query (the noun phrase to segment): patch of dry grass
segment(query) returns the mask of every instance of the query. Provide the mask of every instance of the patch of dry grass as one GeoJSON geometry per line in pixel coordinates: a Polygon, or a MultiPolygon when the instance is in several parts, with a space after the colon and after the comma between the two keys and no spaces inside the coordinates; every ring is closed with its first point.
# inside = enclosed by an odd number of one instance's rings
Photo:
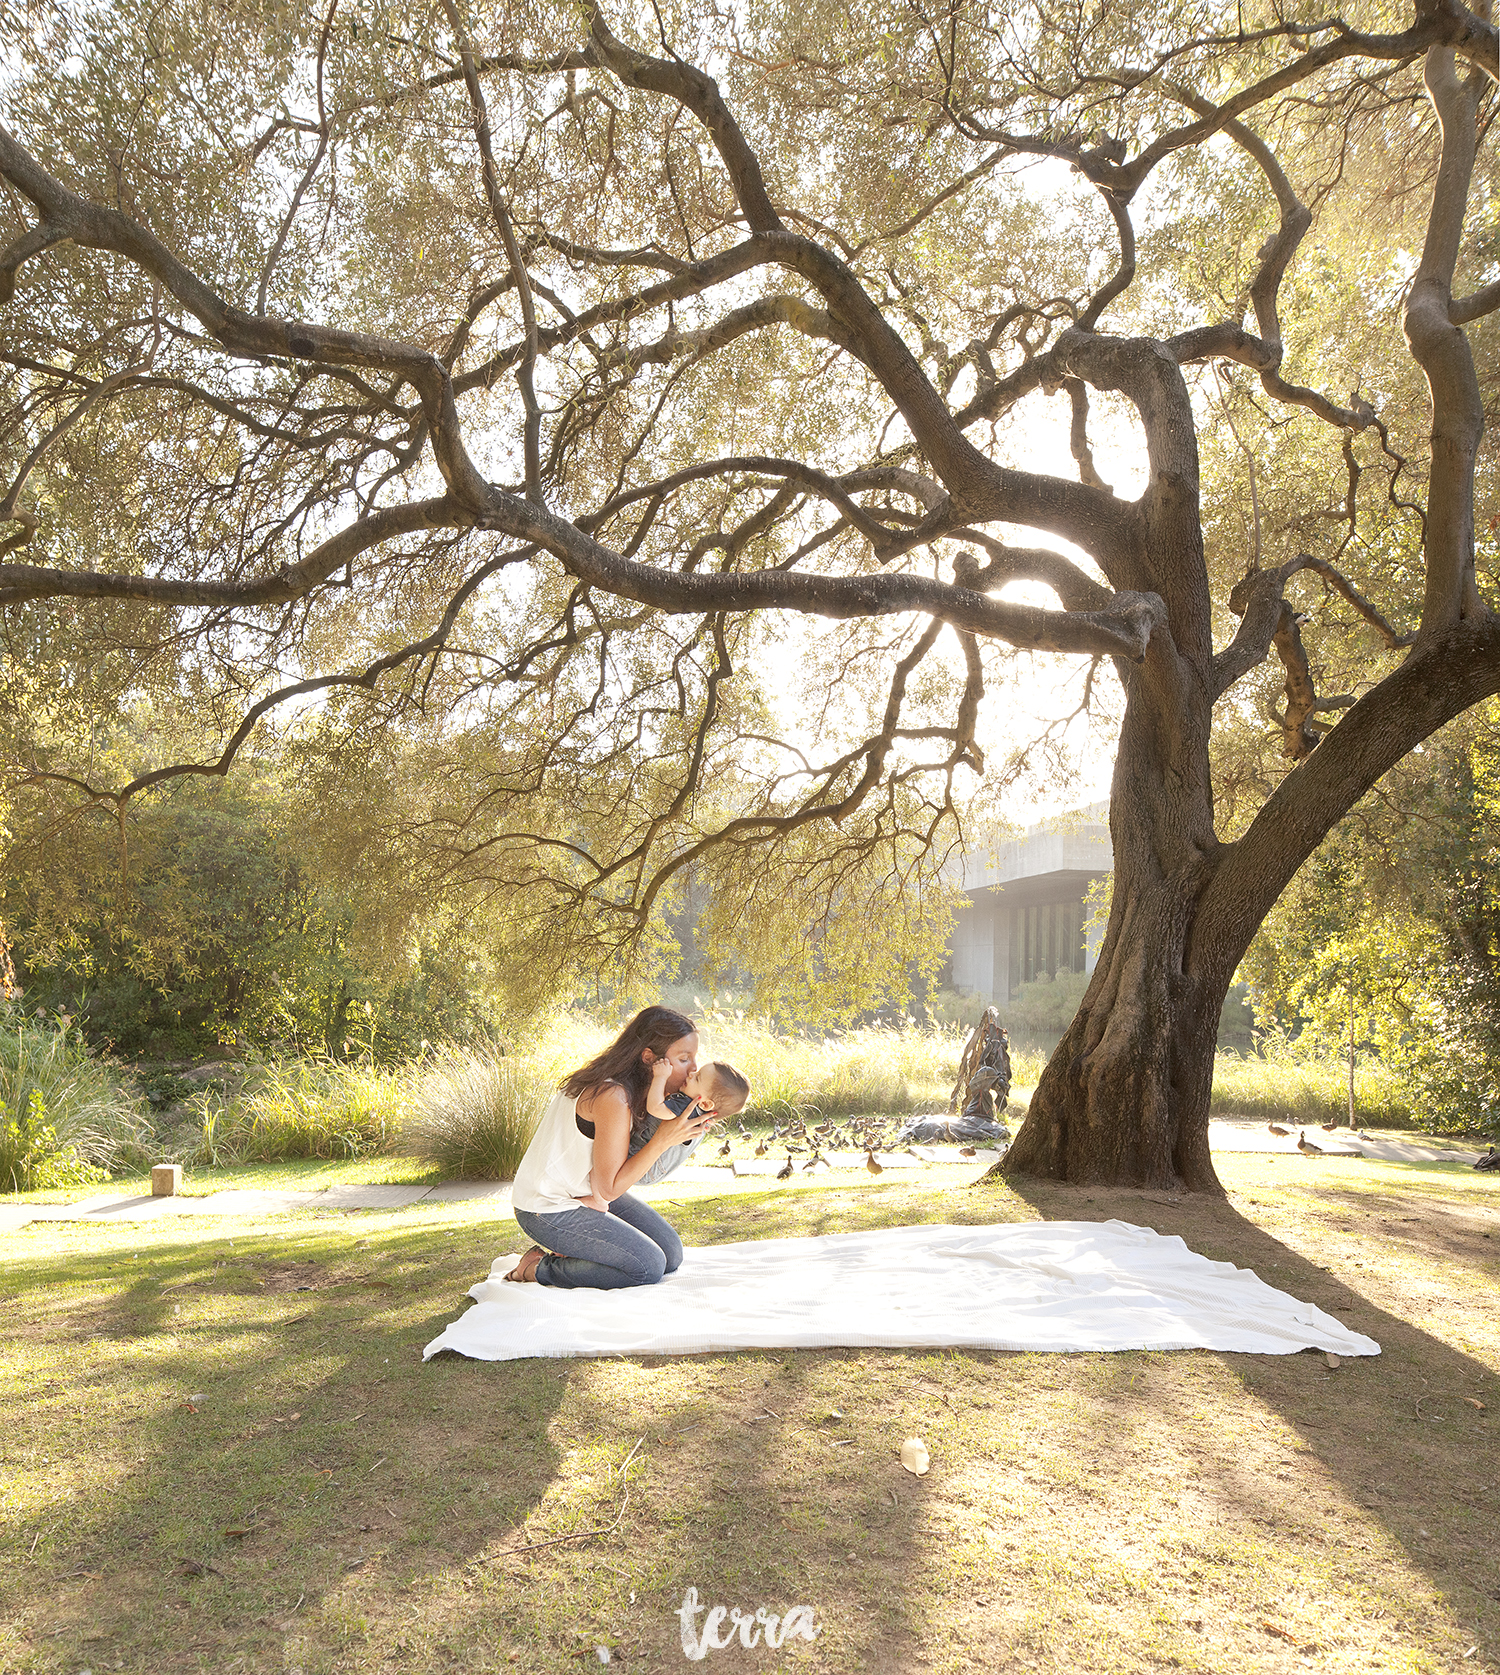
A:
{"type": "Polygon", "coordinates": [[[709,1604],[815,1608],[815,1642],[708,1653],[708,1669],[789,1667],[815,1672],[1012,1670],[1251,1672],[1488,1669],[1500,1653],[1500,1448],[1499,1184],[1467,1171],[1250,1156],[1223,1158],[1228,1201],[1053,1188],[941,1187],[934,1177],[685,1200],[671,1211],[690,1243],[911,1223],[1114,1217],[1154,1225],[1326,1308],[1383,1343],[1381,1357],[1329,1368],[1321,1356],[940,1354],[882,1349],[485,1365],[418,1354],[517,1229],[474,1206],[233,1226],[41,1227],[12,1236],[5,1271],[0,1670],[572,1671],[597,1666],[596,1645],[626,1670],[682,1668],[676,1612],[689,1585],[709,1604]],[[928,1438],[934,1469],[921,1480],[900,1469],[895,1448],[912,1431],[928,1438]]]}

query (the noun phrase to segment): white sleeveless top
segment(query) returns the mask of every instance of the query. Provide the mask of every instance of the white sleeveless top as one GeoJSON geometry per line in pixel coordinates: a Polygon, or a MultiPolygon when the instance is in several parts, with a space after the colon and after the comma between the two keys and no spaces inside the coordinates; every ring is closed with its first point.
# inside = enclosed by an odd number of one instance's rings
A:
{"type": "Polygon", "coordinates": [[[544,1110],[538,1128],[517,1171],[512,1193],[512,1206],[536,1213],[552,1213],[580,1208],[577,1200],[589,1193],[594,1141],[579,1131],[576,1119],[577,1098],[558,1090],[544,1110]]]}

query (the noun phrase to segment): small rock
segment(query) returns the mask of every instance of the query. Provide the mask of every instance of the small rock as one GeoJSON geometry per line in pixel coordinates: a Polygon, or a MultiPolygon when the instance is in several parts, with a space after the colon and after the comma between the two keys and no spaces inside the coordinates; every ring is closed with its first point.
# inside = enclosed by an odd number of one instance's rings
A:
{"type": "Polygon", "coordinates": [[[928,1472],[930,1464],[930,1455],[924,1441],[918,1437],[908,1437],[901,1446],[899,1456],[901,1465],[914,1475],[924,1475],[928,1472]]]}

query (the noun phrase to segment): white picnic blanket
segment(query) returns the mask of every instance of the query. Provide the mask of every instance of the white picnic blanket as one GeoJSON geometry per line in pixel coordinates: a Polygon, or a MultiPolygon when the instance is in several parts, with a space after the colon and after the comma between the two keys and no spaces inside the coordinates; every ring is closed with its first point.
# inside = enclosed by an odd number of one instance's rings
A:
{"type": "Polygon", "coordinates": [[[567,1290],[502,1280],[517,1258],[503,1255],[470,1293],[476,1303],[426,1346],[424,1359],[444,1349],[482,1360],[731,1351],[739,1349],[898,1346],[1064,1351],[1203,1349],[1286,1355],[1311,1346],[1346,1356],[1376,1355],[1380,1346],[1320,1310],[1263,1283],[1253,1272],[1198,1256],[1179,1238],[1119,1221],[904,1227],[868,1232],[690,1247],[680,1268],[658,1285],[618,1290],[567,1290]]]}

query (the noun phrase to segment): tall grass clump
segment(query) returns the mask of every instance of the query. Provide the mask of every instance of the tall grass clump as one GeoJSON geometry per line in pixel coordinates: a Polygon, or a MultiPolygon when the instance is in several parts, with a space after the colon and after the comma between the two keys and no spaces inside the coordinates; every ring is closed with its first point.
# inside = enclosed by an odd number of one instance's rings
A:
{"type": "Polygon", "coordinates": [[[891,1061],[868,1053],[858,1045],[832,1061],[816,1086],[805,1090],[800,1103],[826,1117],[866,1114],[906,1114],[911,1110],[912,1096],[905,1078],[891,1061]]]}
{"type": "Polygon", "coordinates": [[[151,1129],[145,1106],[111,1065],[91,1055],[82,1039],[64,1023],[57,1025],[10,1016],[0,1023],[0,1191],[29,1191],[102,1180],[116,1167],[138,1166],[149,1160],[151,1129]]]}
{"type": "Polygon", "coordinates": [[[1010,1049],[1013,1087],[1031,1089],[1035,1088],[1048,1061],[1050,1054],[1034,1047],[1017,1046],[1013,1043],[1010,1049]]]}
{"type": "Polygon", "coordinates": [[[405,1150],[438,1167],[449,1179],[512,1180],[558,1081],[554,1064],[498,1054],[494,1049],[451,1048],[417,1069],[411,1085],[413,1114],[403,1137],[405,1150]]]}
{"type": "Polygon", "coordinates": [[[826,1116],[861,1114],[907,1114],[918,1104],[946,1103],[968,1033],[958,1029],[915,1024],[862,1026],[824,1033],[782,1031],[763,1021],[706,1009],[700,1015],[700,1059],[724,1058],[746,1075],[752,1086],[747,1118],[780,1119],[796,1111],[815,1111],[826,1116]]]}
{"type": "Polygon", "coordinates": [[[239,1093],[226,1101],[212,1092],[199,1096],[200,1135],[188,1161],[202,1165],[308,1158],[329,1160],[350,1159],[394,1150],[402,1128],[404,1112],[401,1083],[394,1073],[363,1063],[350,1064],[322,1058],[269,1064],[252,1073],[239,1093]]]}
{"type": "MultiPolygon", "coordinates": [[[[1347,1060],[1297,1055],[1287,1048],[1262,1058],[1221,1051],[1216,1057],[1210,1111],[1217,1116],[1276,1120],[1303,1127],[1325,1123],[1346,1123],[1349,1113],[1347,1060]]],[[[1412,1128],[1421,1126],[1422,1118],[1413,1101],[1410,1080],[1376,1058],[1356,1058],[1355,1081],[1355,1116],[1357,1124],[1380,1128],[1412,1128]]]]}

